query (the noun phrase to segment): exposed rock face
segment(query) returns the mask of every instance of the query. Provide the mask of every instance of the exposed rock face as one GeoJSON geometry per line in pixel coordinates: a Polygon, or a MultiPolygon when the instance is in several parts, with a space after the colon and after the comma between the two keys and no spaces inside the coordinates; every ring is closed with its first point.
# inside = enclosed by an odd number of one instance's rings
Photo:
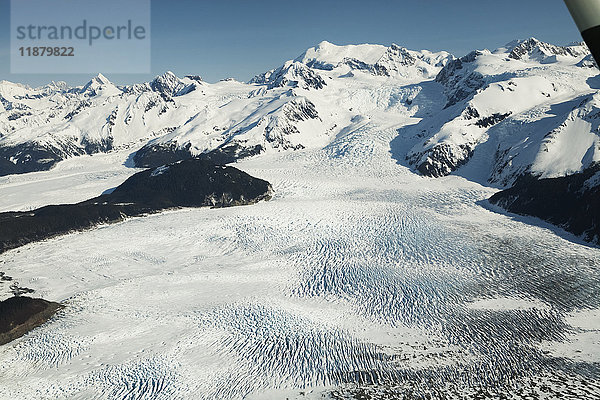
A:
{"type": "Polygon", "coordinates": [[[517,60],[525,60],[532,58],[540,62],[553,61],[553,56],[573,57],[577,58],[587,55],[589,51],[586,46],[582,43],[569,46],[558,46],[542,42],[534,38],[530,38],[526,40],[513,42],[510,47],[512,48],[508,56],[509,58],[517,60]]]}
{"type": "Polygon", "coordinates": [[[440,72],[436,77],[435,80],[445,86],[445,92],[448,100],[445,106],[447,108],[471,97],[486,84],[484,76],[480,72],[476,71],[472,64],[485,53],[479,51],[474,51],[463,57],[450,61],[440,72]]]}
{"type": "Polygon", "coordinates": [[[0,302],[0,346],[8,343],[24,335],[33,329],[43,324],[62,308],[61,304],[46,301],[41,299],[35,299],[27,297],[17,296],[0,302]]]}
{"type": "Polygon", "coordinates": [[[597,70],[598,66],[595,60],[591,54],[589,54],[576,64],[578,67],[585,68],[593,68],[597,70]]]}
{"type": "Polygon", "coordinates": [[[375,75],[386,76],[391,77],[395,76],[400,77],[414,74],[421,75],[424,79],[435,75],[452,57],[447,54],[426,54],[422,52],[412,51],[398,45],[392,44],[377,62],[370,66],[368,66],[368,70],[375,75]]]}
{"type": "Polygon", "coordinates": [[[249,83],[266,84],[269,90],[271,89],[289,86],[293,88],[312,89],[318,90],[326,86],[325,82],[319,74],[303,64],[295,61],[290,61],[282,66],[274,70],[262,74],[252,79],[249,83]]]}
{"type": "Polygon", "coordinates": [[[512,188],[497,193],[489,199],[490,202],[516,214],[532,216],[540,218],[580,237],[587,241],[600,245],[600,164],[596,164],[581,173],[558,178],[538,179],[530,175],[526,175],[517,180],[512,188]]]}
{"type": "Polygon", "coordinates": [[[417,164],[417,169],[422,175],[433,177],[440,177],[448,175],[466,162],[472,156],[472,147],[465,145],[456,145],[444,143],[431,148],[430,151],[423,155],[420,155],[421,159],[417,164]]]}
{"type": "Polygon", "coordinates": [[[270,199],[272,188],[268,182],[253,177],[235,168],[218,165],[203,160],[191,159],[136,173],[111,193],[76,204],[48,206],[29,212],[12,212],[0,213],[0,253],[33,242],[74,231],[91,228],[99,224],[121,221],[127,218],[177,207],[225,207],[252,204],[262,200],[270,199]]]}
{"type": "Polygon", "coordinates": [[[158,140],[152,141],[137,151],[133,158],[135,165],[139,167],[154,167],[184,159],[195,158],[222,164],[231,163],[241,159],[257,155],[265,151],[266,147],[280,151],[304,149],[302,133],[298,127],[301,122],[322,122],[314,104],[304,97],[283,96],[273,101],[278,102],[277,108],[256,120],[250,120],[230,129],[230,137],[215,148],[199,152],[191,143],[180,143],[175,140],[167,141],[158,140]]]}

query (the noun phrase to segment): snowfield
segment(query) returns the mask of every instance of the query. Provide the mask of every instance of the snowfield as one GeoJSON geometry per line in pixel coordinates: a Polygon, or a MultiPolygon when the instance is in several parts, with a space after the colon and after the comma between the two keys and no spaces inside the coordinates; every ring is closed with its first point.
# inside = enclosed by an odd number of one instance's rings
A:
{"type": "MultiPolygon", "coordinates": [[[[583,327],[571,321],[573,313],[600,308],[600,251],[559,237],[553,231],[489,211],[478,204],[495,191],[455,176],[436,180],[417,176],[390,158],[389,142],[395,135],[395,128],[380,131],[376,123],[368,123],[323,149],[255,158],[237,164],[243,170],[274,183],[275,197],[270,201],[247,207],[172,211],[34,244],[0,255],[0,268],[45,299],[64,302],[68,307],[49,323],[0,351],[0,398],[223,398],[282,398],[310,390],[314,396],[362,384],[368,390],[410,390],[415,393],[462,394],[484,387],[517,396],[521,389],[543,395],[545,386],[528,386],[545,379],[550,392],[590,400],[600,387],[597,377],[599,331],[594,325],[583,327]]],[[[99,176],[107,173],[95,163],[89,163],[99,176]]],[[[64,202],[76,199],[76,192],[63,197],[64,202]]],[[[61,176],[60,169],[40,174],[61,176]]],[[[96,192],[110,187],[99,181],[96,192]]]]}
{"type": "MultiPolygon", "coordinates": [[[[600,249],[586,245],[572,235],[537,220],[497,212],[485,201],[498,190],[485,185],[479,167],[497,149],[482,147],[457,175],[427,178],[410,169],[404,156],[421,145],[420,126],[427,116],[443,116],[443,86],[432,80],[417,84],[429,70],[420,69],[396,79],[371,73],[401,64],[379,64],[387,48],[367,47],[364,71],[337,64],[329,69],[327,57],[353,65],[348,53],[362,48],[339,49],[326,44],[295,61],[319,66],[326,85],[323,89],[294,89],[319,109],[319,120],[303,121],[324,129],[295,151],[269,151],[237,162],[234,166],[273,185],[274,199],[251,206],[216,209],[186,209],[170,211],[28,245],[0,255],[0,270],[47,300],[62,302],[66,307],[48,323],[0,349],[0,399],[268,399],[433,398],[597,399],[600,392],[600,286],[600,249]]],[[[131,167],[131,148],[63,160],[50,171],[0,177],[0,210],[29,209],[48,204],[80,201],[110,190],[139,170],[131,167]]],[[[195,130],[209,122],[199,119],[157,141],[186,137],[196,141],[195,130]]],[[[228,99],[227,109],[239,109],[260,99],[228,99]]],[[[565,136],[574,136],[573,126],[587,123],[580,118],[565,126],[565,136]]],[[[8,282],[0,283],[2,299],[10,295],[8,282]]],[[[578,151],[594,143],[582,135],[578,151]]],[[[429,66],[442,61],[424,52],[429,66]]],[[[280,93],[260,104],[269,109],[280,93]]],[[[249,114],[254,123],[266,117],[249,114]]],[[[486,134],[469,126],[474,136],[486,134]]]]}

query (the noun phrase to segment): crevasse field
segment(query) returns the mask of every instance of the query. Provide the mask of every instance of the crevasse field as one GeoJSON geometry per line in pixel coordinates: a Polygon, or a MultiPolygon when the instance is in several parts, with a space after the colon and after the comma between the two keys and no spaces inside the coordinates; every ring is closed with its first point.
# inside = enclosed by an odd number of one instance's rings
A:
{"type": "MultiPolygon", "coordinates": [[[[598,394],[600,251],[558,236],[548,227],[534,226],[521,219],[495,213],[480,205],[494,191],[455,176],[437,180],[418,177],[389,156],[389,143],[396,133],[394,127],[381,131],[368,121],[321,150],[255,158],[238,164],[241,169],[272,182],[276,193],[271,201],[252,206],[224,209],[187,209],[154,215],[30,245],[0,256],[1,269],[42,297],[67,304],[54,320],[0,350],[0,398],[107,398],[138,399],[203,398],[210,399],[303,397],[300,392],[316,397],[356,390],[445,395],[476,393],[481,385],[494,392],[550,394],[558,393],[565,398],[591,398],[598,394]]],[[[36,207],[42,202],[75,201],[97,194],[123,180],[131,170],[117,166],[118,153],[68,160],[52,171],[3,179],[3,209],[14,208],[13,195],[36,207]]]]}
{"type": "MultiPolygon", "coordinates": [[[[362,398],[391,399],[450,398],[597,399],[600,393],[600,250],[538,220],[513,216],[492,210],[486,201],[496,190],[455,175],[439,179],[423,178],[397,162],[393,154],[405,154],[414,144],[414,138],[401,136],[405,129],[419,121],[390,106],[394,91],[384,87],[350,106],[361,108],[361,116],[357,116],[324,147],[281,153],[272,152],[237,163],[236,167],[274,184],[274,199],[251,206],[222,209],[184,209],[143,217],[22,247],[0,255],[0,269],[21,285],[35,290],[34,295],[67,305],[48,323],[0,349],[0,399],[246,399],[362,398]]],[[[131,150],[67,159],[49,171],[0,178],[0,211],[21,210],[52,204],[86,200],[118,185],[137,170],[126,166],[131,150]]],[[[334,90],[351,91],[334,98],[350,99],[361,90],[342,84],[334,90]]],[[[10,296],[9,283],[0,283],[2,298],[10,296]]],[[[475,155],[472,168],[486,154],[475,155]]]]}

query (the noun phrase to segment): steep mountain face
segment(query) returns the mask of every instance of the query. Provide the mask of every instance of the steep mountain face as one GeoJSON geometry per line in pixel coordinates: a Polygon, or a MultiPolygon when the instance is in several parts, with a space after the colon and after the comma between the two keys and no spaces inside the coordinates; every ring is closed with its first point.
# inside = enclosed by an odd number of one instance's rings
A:
{"type": "Polygon", "coordinates": [[[584,170],[596,163],[600,162],[600,93],[596,92],[556,105],[551,105],[541,109],[537,108],[517,116],[497,128],[495,133],[503,139],[498,144],[489,181],[507,187],[519,177],[528,174],[542,178],[552,178],[570,175],[584,170]],[[543,113],[544,117],[539,119],[539,113],[543,113]]]}
{"type": "Polygon", "coordinates": [[[589,55],[589,51],[584,43],[580,43],[562,47],[542,42],[534,38],[527,39],[529,40],[515,41],[510,43],[506,46],[506,50],[510,52],[508,57],[512,59],[525,61],[530,60],[542,63],[550,63],[562,60],[569,62],[573,58],[578,58],[589,55]]]}
{"type": "MultiPolygon", "coordinates": [[[[480,158],[491,160],[483,168],[478,179],[503,186],[511,184],[521,174],[530,173],[540,176],[557,176],[579,171],[597,160],[598,133],[591,122],[594,118],[595,69],[583,66],[582,62],[589,54],[582,45],[563,47],[549,45],[533,39],[515,42],[495,51],[475,51],[462,58],[450,61],[434,80],[442,85],[445,97],[444,107],[437,116],[421,123],[419,135],[424,138],[408,152],[407,159],[422,174],[435,177],[448,175],[468,163],[477,151],[480,158]],[[572,139],[577,141],[572,149],[565,143],[572,139]]],[[[467,169],[470,175],[473,169],[467,169]]]]}
{"type": "Polygon", "coordinates": [[[307,89],[322,89],[326,84],[322,77],[303,64],[295,61],[288,61],[282,66],[276,69],[264,73],[252,79],[249,83],[254,83],[262,85],[267,85],[267,89],[279,88],[289,86],[289,87],[307,89]]]}

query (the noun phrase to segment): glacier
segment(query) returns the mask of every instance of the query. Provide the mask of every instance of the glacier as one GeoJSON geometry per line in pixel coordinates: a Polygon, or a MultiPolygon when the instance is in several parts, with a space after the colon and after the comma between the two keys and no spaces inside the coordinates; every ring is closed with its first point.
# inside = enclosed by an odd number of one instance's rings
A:
{"type": "MultiPolygon", "coordinates": [[[[66,306],[53,320],[0,350],[0,398],[160,399],[399,398],[543,398],[594,399],[600,391],[600,332],[597,324],[600,307],[600,250],[575,236],[541,221],[494,210],[486,200],[524,173],[556,177],[576,172],[598,161],[596,120],[597,76],[582,45],[562,47],[526,40],[456,58],[446,53],[416,52],[396,46],[336,46],[326,41],[279,68],[258,76],[252,84],[226,80],[213,84],[168,73],[151,83],[120,87],[100,76],[86,88],[68,88],[61,84],[35,89],[4,82],[0,86],[5,111],[0,113],[0,147],[21,165],[25,145],[38,145],[55,156],[52,168],[0,176],[0,211],[26,211],[48,204],[82,201],[110,190],[138,171],[133,155],[140,150],[190,157],[232,157],[236,168],[273,184],[273,199],[247,207],[173,210],[31,244],[0,254],[0,269],[39,296],[66,306]],[[547,163],[546,153],[554,154],[561,163],[547,163]],[[577,146],[564,145],[575,137],[577,146]]],[[[7,283],[0,283],[0,297],[11,296],[7,283]]]]}

